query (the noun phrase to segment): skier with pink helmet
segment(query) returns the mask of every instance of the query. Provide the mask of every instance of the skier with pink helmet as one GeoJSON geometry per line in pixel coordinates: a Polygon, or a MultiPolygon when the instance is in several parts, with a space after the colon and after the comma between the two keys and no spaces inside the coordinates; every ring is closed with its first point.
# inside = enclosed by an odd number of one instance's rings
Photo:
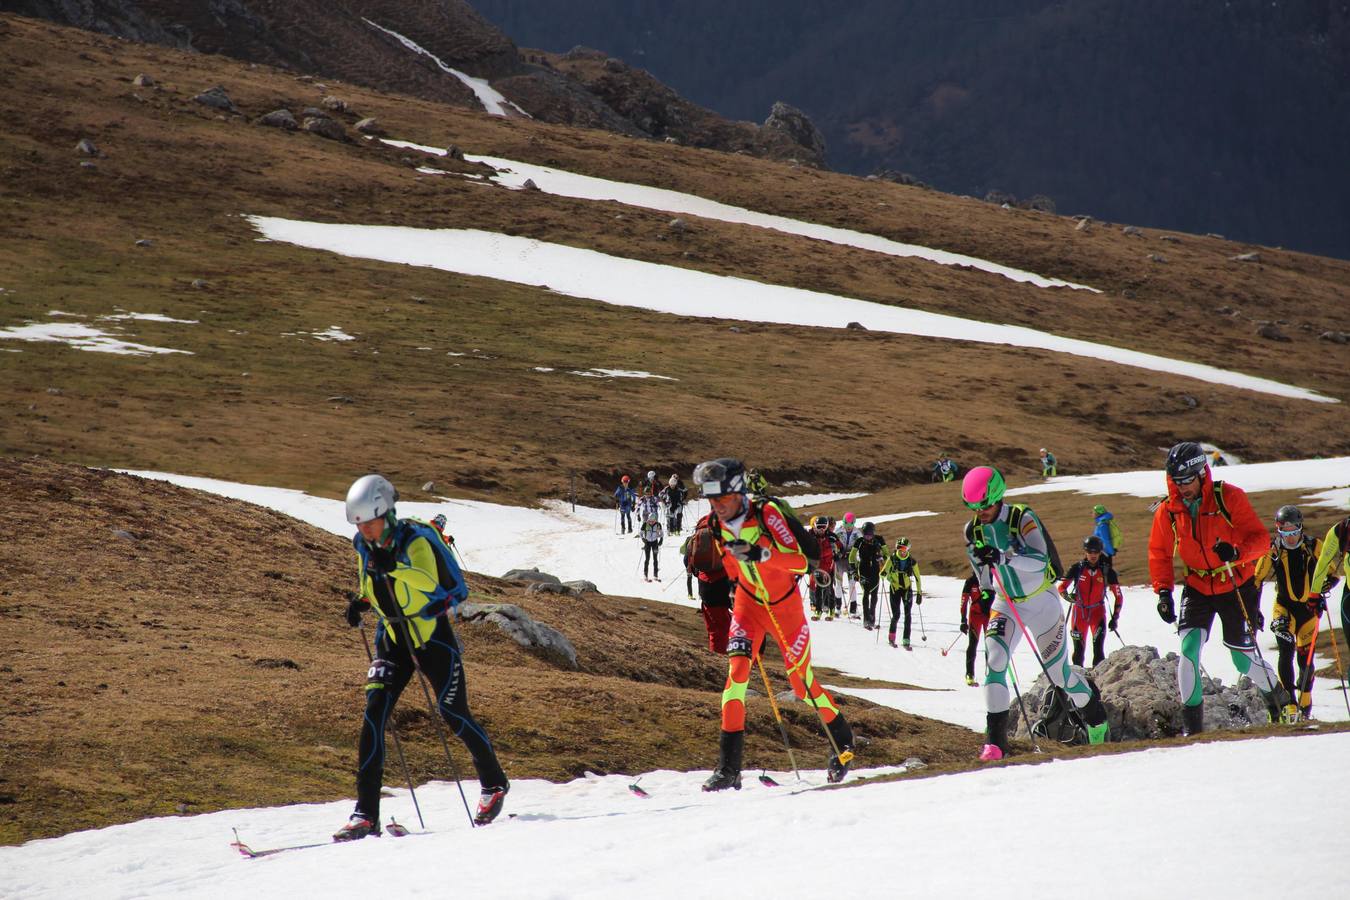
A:
{"type": "Polygon", "coordinates": [[[985,636],[986,675],[984,685],[987,716],[987,739],[980,756],[982,761],[1001,760],[1008,752],[1007,734],[1010,703],[1008,673],[1013,653],[1024,633],[1033,640],[1033,649],[1045,674],[1071,701],[1080,743],[1103,743],[1109,734],[1105,709],[1094,685],[1070,664],[1060,600],[1055,590],[1057,555],[1038,516],[1027,505],[1003,503],[1006,486],[1000,471],[987,465],[969,469],[962,483],[962,503],[975,514],[964,528],[968,556],[980,589],[996,591],[985,636]]]}

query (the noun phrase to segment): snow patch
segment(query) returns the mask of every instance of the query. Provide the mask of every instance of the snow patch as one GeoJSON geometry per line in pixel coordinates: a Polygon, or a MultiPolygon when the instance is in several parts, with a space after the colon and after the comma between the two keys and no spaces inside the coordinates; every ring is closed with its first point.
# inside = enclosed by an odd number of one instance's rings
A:
{"type": "Polygon", "coordinates": [[[130,320],[185,324],[199,324],[199,320],[188,320],[172,318],[163,314],[127,312],[102,316],[98,319],[110,321],[130,320]]]}
{"type": "Polygon", "coordinates": [[[527,118],[532,118],[490,85],[486,79],[476,78],[447,65],[435,55],[405,36],[363,17],[363,21],[380,31],[393,37],[410,50],[431,60],[444,72],[456,78],[468,87],[475,95],[488,113],[497,116],[508,116],[508,106],[512,114],[527,118]]]}
{"type": "Polygon", "coordinates": [[[659,375],[637,370],[628,370],[593,368],[585,371],[577,370],[570,370],[569,374],[586,377],[656,379],[678,381],[672,377],[659,375]]]}
{"type": "Polygon", "coordinates": [[[1327,403],[1340,402],[1315,391],[1209,366],[1047,333],[1023,326],[1002,325],[698,271],[607,255],[599,252],[484,231],[328,224],[253,215],[245,217],[268,238],[353,257],[422,266],[544,288],[563,295],[684,316],[774,323],[838,329],[840,322],[856,321],[871,330],[928,337],[1035,348],[1188,377],[1274,395],[1327,403]]]}
{"type": "Polygon", "coordinates": [[[87,325],[76,323],[33,323],[22,326],[12,326],[0,331],[0,339],[7,339],[31,342],[51,342],[62,343],[79,350],[134,356],[146,356],[170,354],[193,355],[190,351],[159,347],[120,340],[106,332],[87,325]]]}

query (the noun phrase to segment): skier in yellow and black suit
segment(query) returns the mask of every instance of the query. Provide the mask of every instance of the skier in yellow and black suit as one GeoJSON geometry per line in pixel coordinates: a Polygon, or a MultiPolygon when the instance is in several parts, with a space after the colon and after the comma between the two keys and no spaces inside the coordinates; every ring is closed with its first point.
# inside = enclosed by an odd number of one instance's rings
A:
{"type": "Polygon", "coordinates": [[[1276,537],[1272,539],[1270,552],[1258,561],[1254,575],[1257,585],[1273,579],[1277,589],[1271,620],[1271,631],[1278,640],[1278,675],[1291,698],[1297,693],[1299,705],[1287,704],[1281,712],[1281,721],[1291,724],[1301,718],[1310,718],[1314,669],[1311,657],[1320,616],[1326,601],[1311,590],[1314,571],[1322,542],[1304,534],[1302,514],[1297,507],[1285,505],[1275,515],[1276,537]],[[1298,677],[1294,677],[1294,655],[1298,656],[1298,677]]]}

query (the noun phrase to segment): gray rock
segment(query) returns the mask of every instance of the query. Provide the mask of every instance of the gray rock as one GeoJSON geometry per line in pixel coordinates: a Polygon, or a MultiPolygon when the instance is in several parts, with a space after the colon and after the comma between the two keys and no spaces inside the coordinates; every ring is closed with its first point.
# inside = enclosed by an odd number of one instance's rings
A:
{"type": "Polygon", "coordinates": [[[210,285],[208,281],[198,277],[191,282],[191,287],[198,290],[202,290],[209,289],[210,285]]]}
{"type": "Polygon", "coordinates": [[[571,596],[575,595],[574,591],[565,585],[548,582],[530,582],[526,589],[527,593],[534,594],[542,593],[561,594],[571,596]]]}
{"type": "Polygon", "coordinates": [[[1281,331],[1277,325],[1268,322],[1260,324],[1256,331],[1257,335],[1266,339],[1278,342],[1291,342],[1291,339],[1281,331]]]}
{"type": "Polygon", "coordinates": [[[605,60],[604,64],[604,68],[611,73],[621,73],[627,70],[627,66],[621,59],[610,57],[605,60]]]}
{"type": "Polygon", "coordinates": [[[1138,226],[1128,225],[1123,227],[1122,232],[1128,236],[1143,236],[1143,231],[1138,226]]]}
{"type": "Polygon", "coordinates": [[[459,605],[458,614],[462,620],[471,622],[480,621],[493,624],[523,647],[536,652],[558,664],[575,671],[579,668],[576,651],[566,636],[556,629],[533,619],[520,607],[514,604],[465,602],[459,605]]]}
{"type": "MultiPolygon", "coordinates": [[[[1181,704],[1176,685],[1177,653],[1170,653],[1160,659],[1156,647],[1126,646],[1113,652],[1088,674],[1099,687],[1107,713],[1113,740],[1152,739],[1179,735],[1182,729],[1181,704]]],[[[1243,675],[1236,686],[1224,686],[1220,681],[1201,676],[1205,731],[1224,730],[1268,724],[1269,718],[1264,697],[1250,680],[1243,675]]],[[[1047,686],[1044,674],[1023,694],[1030,715],[1035,719],[1047,686]]],[[[1019,706],[1014,702],[1010,714],[1010,733],[1021,729],[1019,706]]]]}
{"type": "Polygon", "coordinates": [[[1177,244],[1182,243],[1181,238],[1175,235],[1167,234],[1159,235],[1159,239],[1166,242],[1177,244]]]}
{"type": "Polygon", "coordinates": [[[1319,334],[1319,339],[1339,344],[1345,344],[1350,343],[1350,335],[1345,332],[1337,331],[1326,331],[1319,334]]]}
{"type": "Polygon", "coordinates": [[[598,588],[593,582],[586,580],[576,580],[563,583],[574,592],[579,594],[588,592],[593,593],[601,593],[598,588]]]}
{"type": "Polygon", "coordinates": [[[134,246],[144,248],[149,248],[154,246],[153,240],[149,239],[139,239],[134,242],[134,246]]]}
{"type": "Polygon", "coordinates": [[[91,170],[97,170],[98,166],[95,162],[89,160],[85,160],[80,162],[80,167],[84,169],[91,170]]]}
{"type": "Polygon", "coordinates": [[[1230,260],[1241,262],[1260,262],[1261,260],[1260,252],[1249,252],[1230,257],[1230,260]]]}
{"type": "Polygon", "coordinates": [[[1083,218],[1075,227],[1076,231],[1084,233],[1090,233],[1092,223],[1090,218],[1083,218]]]}
{"type": "Polygon", "coordinates": [[[1166,257],[1160,254],[1149,254],[1148,259],[1153,262],[1163,264],[1167,263],[1168,261],[1166,257]]]}
{"type": "Polygon", "coordinates": [[[448,158],[461,161],[465,159],[463,150],[457,145],[452,143],[447,149],[446,154],[448,158]]]}
{"type": "Polygon", "coordinates": [[[157,83],[155,79],[147,74],[141,73],[136,76],[132,82],[134,86],[143,88],[154,87],[157,83]]]}
{"type": "Polygon", "coordinates": [[[348,110],[348,104],[343,100],[335,96],[329,95],[322,98],[321,102],[321,106],[326,109],[335,112],[344,112],[348,110]]]}
{"type": "Polygon", "coordinates": [[[306,117],[321,118],[331,118],[326,110],[316,107],[305,107],[301,112],[302,118],[306,117]]]}
{"type": "Polygon", "coordinates": [[[773,104],[769,115],[763,124],[764,129],[781,133],[808,152],[810,162],[814,165],[824,165],[826,153],[826,145],[823,135],[805,113],[789,104],[779,101],[773,104]]]}
{"type": "Polygon", "coordinates": [[[922,759],[918,757],[909,757],[904,760],[903,765],[908,771],[913,771],[927,767],[927,763],[922,759]]]}
{"type": "Polygon", "coordinates": [[[76,143],[75,149],[79,152],[89,156],[96,157],[102,156],[101,152],[92,140],[87,138],[83,138],[76,143]]]}
{"type": "Polygon", "coordinates": [[[526,179],[521,188],[526,191],[539,191],[541,190],[532,179],[526,179]]]}
{"type": "Polygon", "coordinates": [[[348,140],[345,128],[334,120],[327,118],[310,117],[305,119],[302,127],[304,131],[315,134],[326,139],[343,142],[348,140]]]}
{"type": "Polygon", "coordinates": [[[378,136],[386,133],[376,117],[368,117],[360,120],[354,126],[357,131],[363,134],[373,135],[378,136]]]}
{"type": "Polygon", "coordinates": [[[984,201],[995,205],[1011,207],[1017,203],[1017,198],[1013,195],[1004,191],[996,189],[991,189],[984,196],[984,201]]]}
{"type": "Polygon", "coordinates": [[[299,124],[292,113],[288,109],[282,108],[270,112],[258,118],[255,123],[262,126],[279,128],[289,131],[293,131],[299,129],[299,124]]]}
{"type": "Polygon", "coordinates": [[[435,487],[435,481],[428,481],[421,486],[421,490],[424,492],[429,493],[433,491],[435,487]]]}
{"type": "Polygon", "coordinates": [[[222,86],[217,85],[191,98],[196,102],[209,107],[233,113],[237,111],[236,107],[222,86]]]}
{"type": "Polygon", "coordinates": [[[529,582],[544,582],[561,585],[561,579],[551,574],[542,572],[536,568],[530,569],[511,569],[501,577],[506,580],[529,582]]]}
{"type": "Polygon", "coordinates": [[[668,226],[671,231],[678,233],[684,233],[688,228],[686,220],[678,217],[669,221],[668,226]]]}
{"type": "Polygon", "coordinates": [[[846,329],[851,330],[868,330],[865,326],[858,322],[854,321],[847,323],[846,329]]]}
{"type": "Polygon", "coordinates": [[[125,530],[119,529],[115,529],[111,532],[114,536],[120,539],[130,541],[134,541],[138,540],[133,534],[125,530]]]}
{"type": "Polygon", "coordinates": [[[1051,213],[1056,213],[1056,203],[1049,197],[1042,194],[1036,194],[1026,201],[1025,208],[1030,210],[1051,213]]]}
{"type": "Polygon", "coordinates": [[[1184,393],[1180,398],[1185,406],[1190,409],[1195,409],[1200,405],[1198,400],[1194,397],[1184,393]]]}

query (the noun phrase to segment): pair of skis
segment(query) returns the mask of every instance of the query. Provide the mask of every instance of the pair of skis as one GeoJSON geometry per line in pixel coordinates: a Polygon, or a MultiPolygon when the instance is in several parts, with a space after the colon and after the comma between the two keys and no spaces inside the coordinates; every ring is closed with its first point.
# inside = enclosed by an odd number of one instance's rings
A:
{"type": "MultiPolygon", "coordinates": [[[[229,845],[238,851],[244,858],[253,859],[268,857],[287,852],[322,847],[344,842],[335,840],[331,841],[282,846],[260,850],[255,850],[240,840],[237,829],[233,829],[235,840],[229,845]]],[[[429,832],[412,832],[402,825],[391,819],[389,825],[385,827],[382,833],[396,838],[416,834],[425,834],[429,832]]]]}

